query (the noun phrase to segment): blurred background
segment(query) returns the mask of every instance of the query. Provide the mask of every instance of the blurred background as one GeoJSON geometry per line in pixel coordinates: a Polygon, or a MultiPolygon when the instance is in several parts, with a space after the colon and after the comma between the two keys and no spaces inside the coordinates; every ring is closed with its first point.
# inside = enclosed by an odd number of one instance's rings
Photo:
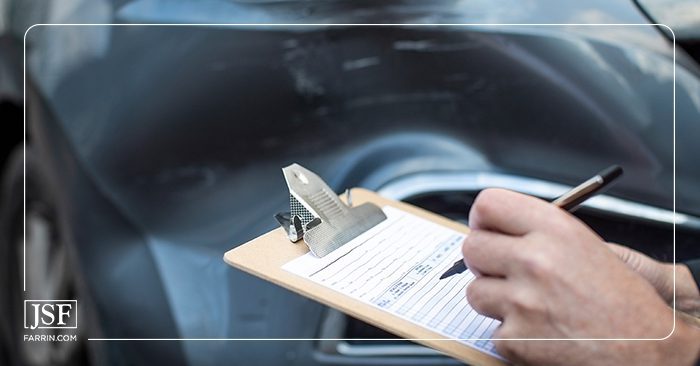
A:
{"type": "Polygon", "coordinates": [[[627,173],[609,192],[590,201],[576,213],[604,237],[666,261],[673,260],[674,182],[676,217],[676,260],[700,257],[700,65],[700,5],[695,1],[646,0],[532,1],[242,1],[80,0],[60,1],[0,0],[0,99],[2,187],[0,206],[0,312],[0,364],[17,365],[217,365],[221,364],[292,365],[449,365],[456,361],[227,266],[222,253],[275,227],[272,215],[287,208],[288,198],[281,168],[295,161],[321,175],[337,193],[359,185],[467,223],[468,207],[480,189],[499,186],[550,199],[610,164],[621,164],[627,173]],[[22,342],[22,299],[78,299],[80,320],[79,342],[22,342]],[[192,23],[607,23],[643,24],[635,26],[324,26],[196,25],[192,23]],[[315,341],[91,341],[87,338],[321,338],[315,341]],[[38,23],[116,23],[122,26],[31,26],[38,23]],[[26,242],[26,293],[22,285],[26,242]],[[23,65],[26,60],[26,86],[23,90],[23,65]],[[377,337],[387,341],[351,340],[377,337]]]}

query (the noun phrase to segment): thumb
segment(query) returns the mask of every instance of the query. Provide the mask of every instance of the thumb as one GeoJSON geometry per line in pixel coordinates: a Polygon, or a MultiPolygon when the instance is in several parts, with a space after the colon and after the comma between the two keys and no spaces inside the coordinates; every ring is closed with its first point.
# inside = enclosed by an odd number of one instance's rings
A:
{"type": "Polygon", "coordinates": [[[609,248],[629,267],[635,271],[643,274],[654,269],[658,263],[657,261],[642,253],[625,246],[614,243],[607,243],[609,248]]]}
{"type": "Polygon", "coordinates": [[[625,246],[620,245],[615,243],[607,243],[609,248],[625,263],[629,265],[634,268],[631,264],[637,261],[633,258],[641,254],[625,246]]]}
{"type": "Polygon", "coordinates": [[[673,287],[672,286],[672,273],[670,274],[665,270],[665,266],[660,262],[642,253],[619,244],[611,243],[607,243],[609,248],[631,269],[647,280],[657,291],[664,299],[668,301],[669,296],[672,296],[673,287]]]}

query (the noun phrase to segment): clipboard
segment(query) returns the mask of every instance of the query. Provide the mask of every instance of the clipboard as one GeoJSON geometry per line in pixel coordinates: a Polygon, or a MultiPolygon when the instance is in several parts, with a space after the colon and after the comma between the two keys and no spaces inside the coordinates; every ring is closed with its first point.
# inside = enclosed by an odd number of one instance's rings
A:
{"type": "MultiPolygon", "coordinates": [[[[278,228],[237,247],[225,253],[224,258],[225,262],[234,267],[278,285],[402,337],[407,338],[470,364],[481,365],[507,365],[504,361],[464,344],[446,337],[366,303],[340,293],[285,270],[281,266],[310,251],[306,245],[291,244],[288,235],[283,228],[278,228]]],[[[469,233],[467,226],[409,204],[388,199],[366,189],[352,188],[352,201],[359,204],[370,202],[380,207],[391,206],[463,233],[469,233]]]]}

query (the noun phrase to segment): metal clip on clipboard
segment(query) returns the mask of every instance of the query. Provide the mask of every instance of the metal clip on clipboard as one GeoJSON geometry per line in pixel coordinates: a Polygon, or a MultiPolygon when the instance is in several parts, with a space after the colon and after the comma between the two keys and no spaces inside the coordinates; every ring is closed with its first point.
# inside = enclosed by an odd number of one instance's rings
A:
{"type": "MultiPolygon", "coordinates": [[[[325,256],[386,219],[384,212],[377,206],[371,203],[365,203],[356,207],[349,206],[342,202],[321,178],[312,172],[295,163],[282,169],[289,189],[290,196],[290,212],[276,213],[275,218],[285,230],[290,240],[296,242],[303,238],[312,253],[319,257],[325,256]]],[[[351,206],[351,200],[348,191],[348,201],[351,206]]]]}

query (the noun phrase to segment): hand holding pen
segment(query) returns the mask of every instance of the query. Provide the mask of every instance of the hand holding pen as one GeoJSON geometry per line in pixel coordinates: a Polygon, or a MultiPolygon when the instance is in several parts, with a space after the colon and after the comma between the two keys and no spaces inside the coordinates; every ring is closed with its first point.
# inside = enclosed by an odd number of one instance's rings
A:
{"type": "MultiPolygon", "coordinates": [[[[575,187],[554,200],[552,204],[570,212],[574,210],[583,202],[597,193],[607,186],[612,182],[622,175],[623,171],[621,167],[614,165],[605,169],[586,181],[575,187]]],[[[466,271],[467,267],[463,259],[460,259],[450,268],[440,276],[440,280],[466,271]]]]}

